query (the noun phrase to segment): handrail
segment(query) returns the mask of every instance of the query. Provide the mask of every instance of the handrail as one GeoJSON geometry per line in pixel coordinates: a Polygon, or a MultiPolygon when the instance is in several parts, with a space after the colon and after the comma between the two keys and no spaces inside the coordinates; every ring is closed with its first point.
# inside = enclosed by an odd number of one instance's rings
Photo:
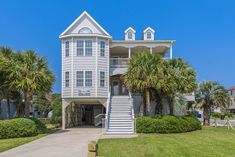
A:
{"type": "Polygon", "coordinates": [[[133,130],[135,134],[136,131],[136,120],[134,114],[133,100],[130,90],[129,92],[130,102],[132,113],[132,118],[133,122],[132,126],[133,124],[133,130]]]}
{"type": "Polygon", "coordinates": [[[109,87],[108,99],[106,108],[105,121],[105,133],[108,129],[108,116],[110,108],[111,94],[110,89],[109,87]]]}
{"type": "Polygon", "coordinates": [[[110,58],[110,67],[115,68],[124,68],[128,67],[128,64],[130,59],[128,58],[110,58]]]}
{"type": "Polygon", "coordinates": [[[95,116],[94,120],[95,126],[97,126],[102,123],[102,118],[106,115],[102,113],[103,114],[97,114],[99,115],[95,116]]]}

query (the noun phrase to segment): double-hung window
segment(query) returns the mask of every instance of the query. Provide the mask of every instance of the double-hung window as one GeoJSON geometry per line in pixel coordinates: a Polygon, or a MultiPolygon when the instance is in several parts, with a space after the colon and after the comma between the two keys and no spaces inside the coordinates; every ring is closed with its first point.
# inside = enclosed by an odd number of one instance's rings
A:
{"type": "Polygon", "coordinates": [[[65,87],[69,87],[69,72],[65,72],[65,87]]]}
{"type": "Polygon", "coordinates": [[[92,71],[85,71],[85,85],[86,87],[91,86],[92,86],[92,71]]]}
{"type": "Polygon", "coordinates": [[[83,87],[84,85],[84,78],[83,71],[78,71],[76,72],[76,76],[77,80],[76,78],[77,82],[76,80],[77,87],[83,87]]]}
{"type": "Polygon", "coordinates": [[[83,56],[84,54],[84,41],[82,40],[77,40],[77,56],[83,56]]]}
{"type": "Polygon", "coordinates": [[[85,56],[92,56],[92,40],[85,40],[85,56]]]}
{"type": "Polygon", "coordinates": [[[132,32],[128,32],[128,39],[132,39],[132,32]]]}
{"type": "Polygon", "coordinates": [[[100,41],[100,56],[104,57],[105,55],[105,41],[100,41]]]}
{"type": "Polygon", "coordinates": [[[70,47],[70,43],[71,42],[67,41],[65,43],[65,56],[68,57],[69,55],[70,47]]]}
{"type": "Polygon", "coordinates": [[[100,87],[104,87],[105,85],[105,72],[100,72],[100,87]]]}
{"type": "Polygon", "coordinates": [[[146,36],[147,34],[147,39],[151,39],[151,32],[147,32],[147,33],[146,36]]]}

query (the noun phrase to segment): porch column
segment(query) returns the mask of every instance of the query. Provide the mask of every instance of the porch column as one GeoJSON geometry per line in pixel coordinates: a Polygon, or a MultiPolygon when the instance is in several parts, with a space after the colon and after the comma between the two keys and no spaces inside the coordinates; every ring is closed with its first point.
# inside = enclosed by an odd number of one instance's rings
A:
{"type": "Polygon", "coordinates": [[[128,51],[128,58],[131,58],[131,48],[129,46],[128,51]]]}
{"type": "Polygon", "coordinates": [[[62,99],[62,130],[66,129],[66,109],[67,107],[70,103],[64,99],[62,99]]]}
{"type": "Polygon", "coordinates": [[[150,47],[150,52],[152,55],[152,47],[150,47]]]}

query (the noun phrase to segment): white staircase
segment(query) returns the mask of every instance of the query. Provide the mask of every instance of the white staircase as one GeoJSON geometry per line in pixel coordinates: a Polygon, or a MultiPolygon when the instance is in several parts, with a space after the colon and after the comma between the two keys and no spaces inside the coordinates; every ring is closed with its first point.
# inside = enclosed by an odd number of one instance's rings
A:
{"type": "Polygon", "coordinates": [[[110,100],[110,101],[107,118],[108,118],[108,122],[105,124],[109,125],[106,127],[106,134],[134,134],[134,115],[132,103],[132,98],[129,96],[112,96],[110,100]]]}

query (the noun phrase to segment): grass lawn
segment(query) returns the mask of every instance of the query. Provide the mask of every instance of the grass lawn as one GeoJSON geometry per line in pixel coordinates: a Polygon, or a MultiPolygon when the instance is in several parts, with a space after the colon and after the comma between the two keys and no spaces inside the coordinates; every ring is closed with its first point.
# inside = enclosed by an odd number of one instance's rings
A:
{"type": "Polygon", "coordinates": [[[216,127],[218,128],[210,127],[205,127],[201,130],[187,133],[167,134],[142,134],[135,138],[123,139],[102,139],[98,141],[99,147],[99,157],[235,157],[235,130],[229,130],[224,127],[216,127]]]}

